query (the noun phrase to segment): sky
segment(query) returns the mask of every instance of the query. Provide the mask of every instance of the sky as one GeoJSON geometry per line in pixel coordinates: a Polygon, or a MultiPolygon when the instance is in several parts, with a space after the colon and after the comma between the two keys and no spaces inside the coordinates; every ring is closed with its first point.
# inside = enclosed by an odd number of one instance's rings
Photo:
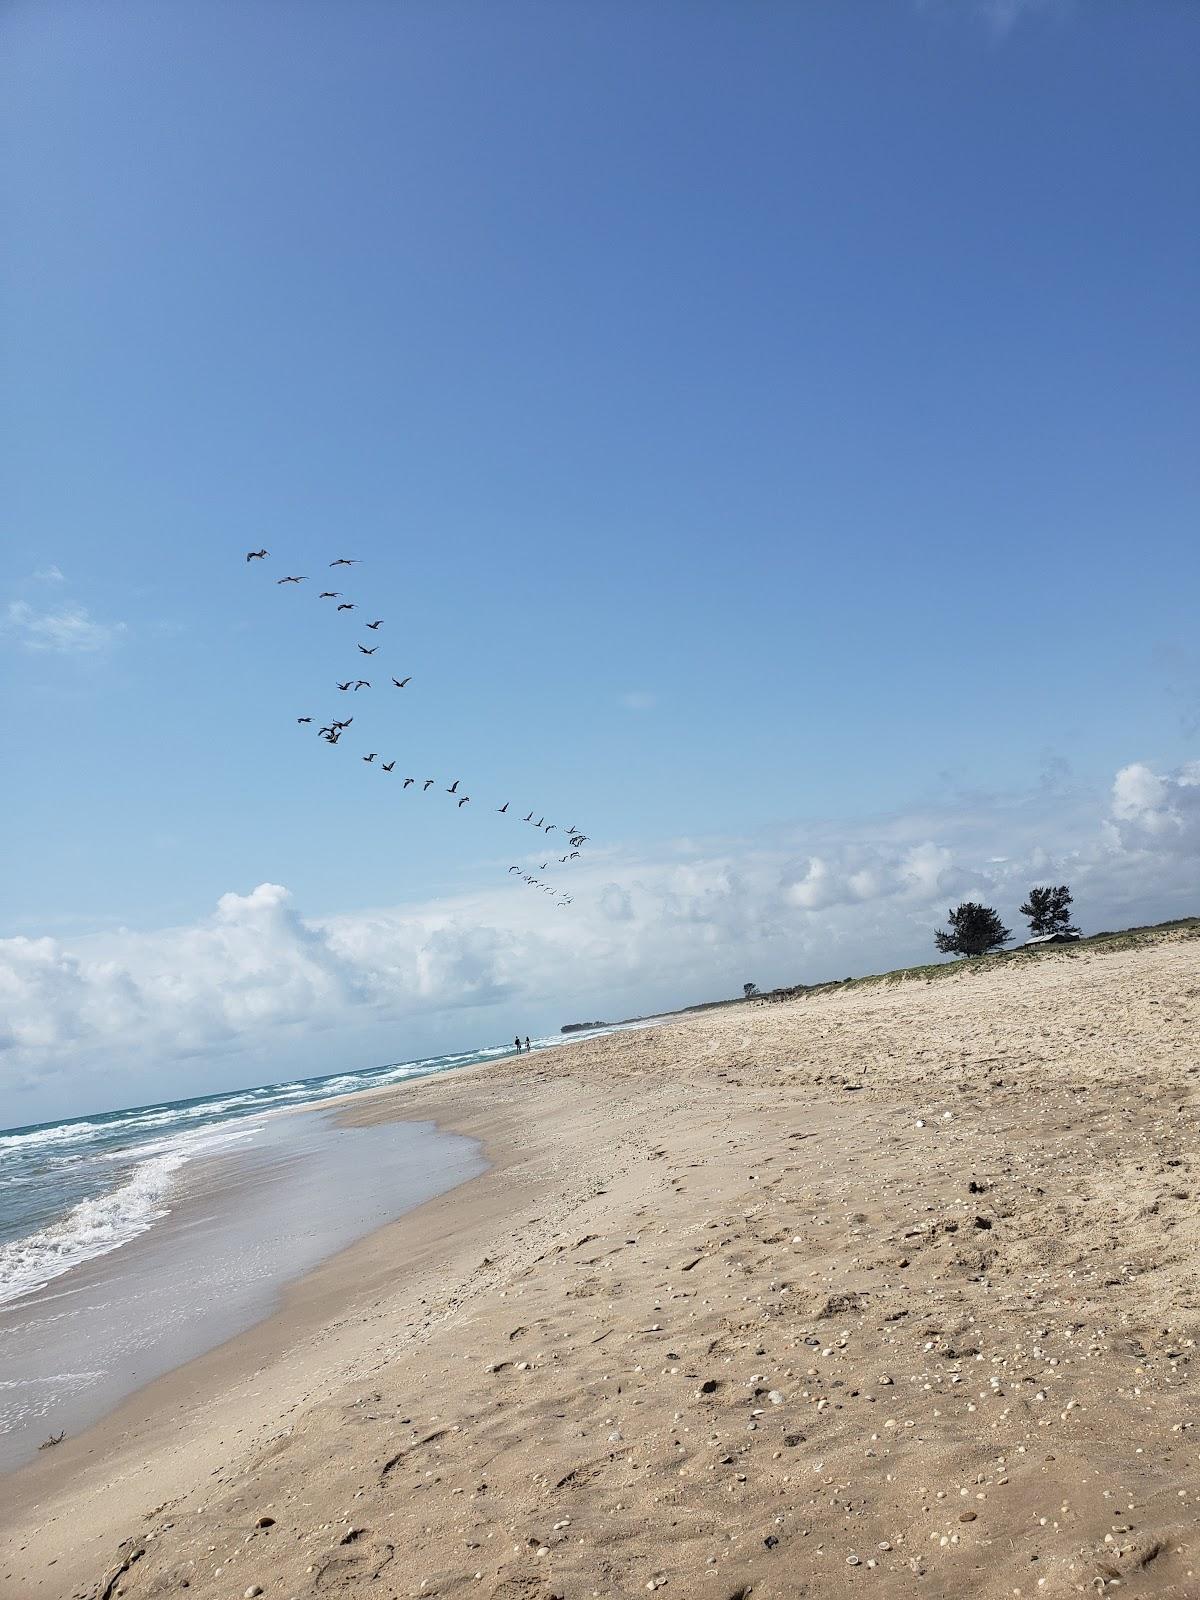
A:
{"type": "Polygon", "coordinates": [[[654,5],[533,3],[17,3],[0,20],[0,709],[7,729],[0,780],[0,1125],[363,1065],[764,987],[922,961],[954,900],[984,896],[1013,929],[1030,883],[1070,879],[1085,930],[1200,911],[1200,675],[1196,426],[1200,8],[1181,0],[891,0],[853,5],[660,0],[654,5]],[[521,817],[530,809],[590,835],[564,908],[507,873],[549,858],[521,817]],[[338,693],[366,638],[382,642],[370,691],[338,693]],[[356,723],[334,750],[295,719],[352,714],[356,723]],[[361,608],[339,616],[316,593],[328,586],[361,608]]]}

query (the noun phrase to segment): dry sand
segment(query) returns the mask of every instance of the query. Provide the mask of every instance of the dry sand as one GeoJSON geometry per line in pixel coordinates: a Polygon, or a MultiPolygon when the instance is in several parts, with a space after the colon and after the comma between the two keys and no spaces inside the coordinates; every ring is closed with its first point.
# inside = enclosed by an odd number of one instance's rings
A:
{"type": "Polygon", "coordinates": [[[1200,1425],[1192,1376],[1200,1319],[1198,1090],[1200,941],[1171,939],[1121,953],[1055,952],[942,980],[855,988],[780,1005],[739,1007],[402,1088],[347,1105],[347,1118],[424,1117],[486,1139],[495,1170],[343,1253],[295,1289],[276,1318],[138,1394],[104,1425],[49,1452],[1,1490],[0,1595],[20,1597],[454,1596],[512,1600],[662,1597],[1200,1595],[1200,1425]]]}

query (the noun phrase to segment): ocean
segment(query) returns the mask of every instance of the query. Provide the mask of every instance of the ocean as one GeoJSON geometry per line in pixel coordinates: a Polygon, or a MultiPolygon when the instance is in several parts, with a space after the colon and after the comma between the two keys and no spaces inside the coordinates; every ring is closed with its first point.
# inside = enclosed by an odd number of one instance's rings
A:
{"type": "MultiPolygon", "coordinates": [[[[0,1306],[19,1299],[85,1262],[120,1248],[164,1219],[191,1162],[254,1144],[269,1113],[451,1070],[511,1054],[511,1044],[319,1076],[0,1131],[0,1306]]],[[[535,1041],[535,1048],[562,1042],[552,1038],[535,1041]]]]}
{"type": "MultiPolygon", "coordinates": [[[[363,1127],[339,1127],[336,1110],[322,1102],[495,1059],[512,1052],[506,1045],[196,1097],[0,1132],[0,1472],[29,1461],[48,1434],[77,1433],[143,1385],[272,1313],[284,1288],[323,1260],[408,1210],[487,1169],[477,1141],[438,1130],[432,1124],[397,1121],[363,1127]]],[[[535,1041],[535,1049],[564,1042],[556,1037],[535,1041]]]]}

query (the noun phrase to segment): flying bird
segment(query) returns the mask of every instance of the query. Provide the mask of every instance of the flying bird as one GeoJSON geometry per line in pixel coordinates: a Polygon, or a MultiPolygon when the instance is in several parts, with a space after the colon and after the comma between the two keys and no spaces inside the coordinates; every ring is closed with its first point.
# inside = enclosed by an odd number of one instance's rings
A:
{"type": "Polygon", "coordinates": [[[412,681],[411,675],[402,680],[396,680],[393,675],[391,680],[396,687],[402,689],[407,686],[408,683],[412,681]]]}
{"type": "Polygon", "coordinates": [[[430,779],[424,782],[423,786],[423,792],[427,791],[429,787],[433,785],[436,780],[430,779]]]}
{"type": "Polygon", "coordinates": [[[333,598],[337,599],[341,598],[341,592],[331,591],[324,591],[319,594],[319,598],[333,598]]]}
{"type": "Polygon", "coordinates": [[[359,563],[359,558],[338,558],[329,564],[331,568],[342,566],[348,567],[359,563]]]}
{"type": "Polygon", "coordinates": [[[336,684],[337,690],[344,692],[348,690],[352,687],[352,680],[348,680],[345,682],[336,684]]]}
{"type": "Polygon", "coordinates": [[[520,871],[519,867],[515,866],[510,866],[509,870],[508,868],[509,873],[519,873],[520,871]]]}
{"type": "Polygon", "coordinates": [[[395,764],[396,764],[394,759],[391,763],[385,763],[381,765],[381,770],[390,773],[394,768],[395,764]]]}
{"type": "Polygon", "coordinates": [[[356,680],[354,687],[356,692],[363,687],[370,687],[371,685],[370,680],[356,680]]]}
{"type": "Polygon", "coordinates": [[[369,629],[374,630],[381,626],[384,619],[380,619],[367,623],[366,625],[369,629]]]}
{"type": "Polygon", "coordinates": [[[310,716],[303,716],[296,719],[298,724],[308,724],[312,722],[313,718],[310,716]]]}
{"type": "Polygon", "coordinates": [[[535,826],[540,830],[544,822],[544,817],[539,819],[535,826]]]}
{"type": "Polygon", "coordinates": [[[448,788],[446,792],[452,795],[456,793],[460,780],[455,780],[453,784],[448,788]]]}
{"type": "Polygon", "coordinates": [[[377,753],[373,752],[362,757],[363,761],[369,763],[374,761],[377,753]]]}
{"type": "Polygon", "coordinates": [[[369,648],[364,646],[360,643],[357,647],[361,653],[368,655],[374,654],[379,647],[375,647],[369,648]]]}
{"type": "Polygon", "coordinates": [[[532,809],[531,812],[522,820],[526,822],[530,822],[532,818],[532,809]]]}
{"type": "Polygon", "coordinates": [[[547,833],[554,830],[556,825],[552,824],[547,824],[545,830],[547,833]]]}
{"type": "Polygon", "coordinates": [[[340,730],[349,727],[352,723],[354,719],[353,717],[340,721],[333,722],[334,727],[340,730]]]}
{"type": "Polygon", "coordinates": [[[458,809],[469,802],[470,798],[469,796],[464,796],[458,800],[458,809]]]}
{"type": "Polygon", "coordinates": [[[306,575],[301,575],[297,576],[285,576],[276,581],[278,585],[298,583],[302,581],[306,581],[306,575]]]}
{"type": "Polygon", "coordinates": [[[255,559],[265,559],[270,553],[265,549],[259,549],[259,550],[247,552],[245,559],[247,563],[255,559]]]}
{"type": "Polygon", "coordinates": [[[339,612],[355,609],[354,603],[347,603],[343,602],[337,606],[336,610],[339,612]]]}
{"type": "Polygon", "coordinates": [[[498,808],[498,814],[504,814],[507,812],[509,803],[507,801],[502,807],[498,808]]]}
{"type": "Polygon", "coordinates": [[[406,777],[403,783],[403,787],[407,788],[415,783],[415,779],[411,777],[406,777]]]}
{"type": "Polygon", "coordinates": [[[579,857],[580,851],[576,849],[570,853],[567,859],[575,859],[579,857]]]}

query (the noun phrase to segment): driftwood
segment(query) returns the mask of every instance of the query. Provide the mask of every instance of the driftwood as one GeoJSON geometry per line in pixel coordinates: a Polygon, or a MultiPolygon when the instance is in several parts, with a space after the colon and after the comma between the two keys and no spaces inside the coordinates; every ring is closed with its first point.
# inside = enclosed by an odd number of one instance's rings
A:
{"type": "Polygon", "coordinates": [[[39,1446],[39,1450],[53,1447],[61,1443],[65,1437],[65,1432],[61,1432],[57,1435],[51,1435],[39,1446]]]}

